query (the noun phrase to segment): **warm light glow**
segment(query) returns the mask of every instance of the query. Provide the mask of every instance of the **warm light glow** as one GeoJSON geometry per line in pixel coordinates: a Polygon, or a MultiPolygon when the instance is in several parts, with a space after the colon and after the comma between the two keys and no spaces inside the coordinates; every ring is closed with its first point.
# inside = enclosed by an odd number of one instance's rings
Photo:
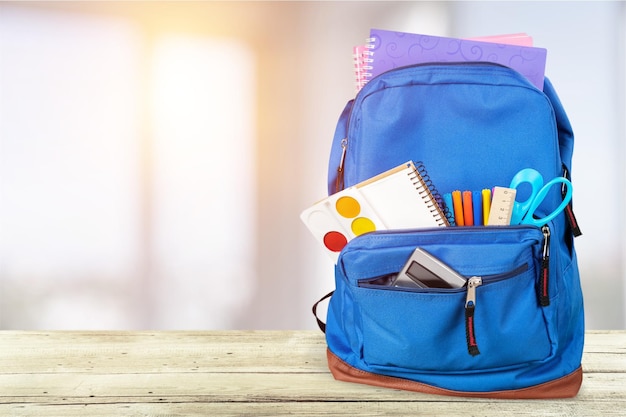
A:
{"type": "Polygon", "coordinates": [[[233,308],[244,306],[257,278],[254,263],[256,247],[255,138],[255,65],[252,54],[243,43],[205,37],[147,36],[131,21],[93,15],[3,6],[0,16],[0,201],[0,328],[229,328],[233,308]]]}
{"type": "Polygon", "coordinates": [[[154,54],[152,78],[154,143],[154,201],[154,260],[161,275],[173,278],[160,283],[160,305],[176,308],[178,324],[181,320],[191,327],[206,325],[208,320],[215,320],[211,327],[226,326],[230,304],[244,305],[255,284],[254,257],[256,239],[255,210],[256,206],[254,148],[254,63],[250,51],[242,44],[226,40],[177,36],[167,36],[157,42],[154,54]],[[187,296],[173,301],[171,293],[176,289],[187,296]],[[211,317],[207,317],[208,310],[213,312],[211,317]]]}

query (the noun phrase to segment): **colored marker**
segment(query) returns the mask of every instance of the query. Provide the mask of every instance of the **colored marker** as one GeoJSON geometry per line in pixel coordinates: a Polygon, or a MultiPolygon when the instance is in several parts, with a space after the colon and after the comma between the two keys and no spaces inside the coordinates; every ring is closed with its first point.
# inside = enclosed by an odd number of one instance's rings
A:
{"type": "Polygon", "coordinates": [[[482,196],[480,191],[472,191],[473,208],[474,220],[474,225],[477,226],[484,225],[483,216],[482,200],[482,196]]]}
{"type": "Polygon", "coordinates": [[[452,194],[450,193],[447,193],[443,194],[444,203],[448,211],[449,215],[449,221],[451,226],[455,226],[454,211],[453,201],[452,194]]]}
{"type": "Polygon", "coordinates": [[[454,209],[454,216],[455,222],[457,226],[465,226],[464,218],[462,198],[461,191],[456,190],[452,192],[453,205],[454,209]]]}
{"type": "Polygon", "coordinates": [[[464,222],[466,226],[473,226],[474,224],[473,206],[472,195],[472,191],[463,191],[462,195],[463,201],[463,214],[464,222]]]}
{"type": "Polygon", "coordinates": [[[488,225],[488,221],[491,207],[491,190],[489,189],[483,189],[482,192],[482,205],[483,221],[483,225],[488,225]]]}

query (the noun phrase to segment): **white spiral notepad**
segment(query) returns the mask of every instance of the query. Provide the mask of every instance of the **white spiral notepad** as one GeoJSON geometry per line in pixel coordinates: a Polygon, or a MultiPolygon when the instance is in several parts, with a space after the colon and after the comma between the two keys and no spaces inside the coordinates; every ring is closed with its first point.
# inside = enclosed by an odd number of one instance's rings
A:
{"type": "Polygon", "coordinates": [[[401,229],[448,226],[448,221],[435,196],[434,187],[422,176],[423,166],[418,167],[410,161],[399,166],[330,196],[302,212],[301,219],[333,259],[336,263],[340,251],[351,239],[362,234],[378,230],[401,229]]]}

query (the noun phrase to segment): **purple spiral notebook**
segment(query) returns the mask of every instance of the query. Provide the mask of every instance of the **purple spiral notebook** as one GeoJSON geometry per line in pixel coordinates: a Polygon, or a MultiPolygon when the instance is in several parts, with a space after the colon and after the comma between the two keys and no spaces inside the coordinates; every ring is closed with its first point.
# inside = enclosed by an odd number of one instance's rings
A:
{"type": "Polygon", "coordinates": [[[371,62],[371,68],[367,73],[369,79],[391,69],[414,64],[427,63],[460,62],[476,61],[497,63],[511,68],[519,72],[541,90],[543,88],[547,49],[527,46],[486,42],[467,39],[451,38],[391,31],[371,28],[368,46],[371,62]]]}

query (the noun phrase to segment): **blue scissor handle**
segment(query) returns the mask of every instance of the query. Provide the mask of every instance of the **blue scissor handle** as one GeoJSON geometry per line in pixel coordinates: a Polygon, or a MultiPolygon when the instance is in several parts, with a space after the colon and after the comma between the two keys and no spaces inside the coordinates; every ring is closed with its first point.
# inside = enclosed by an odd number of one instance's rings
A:
{"type": "Polygon", "coordinates": [[[520,224],[527,213],[532,203],[536,198],[539,191],[543,186],[543,178],[539,172],[529,167],[518,172],[511,181],[509,188],[516,189],[523,183],[529,183],[531,187],[531,193],[527,200],[520,202],[516,199],[513,204],[513,210],[510,224],[520,224]]]}
{"type": "Polygon", "coordinates": [[[511,224],[528,224],[538,226],[542,226],[550,221],[563,211],[572,198],[572,186],[570,181],[563,177],[555,177],[544,186],[543,182],[543,178],[539,172],[531,168],[526,168],[517,173],[511,181],[510,188],[516,188],[521,184],[526,182],[530,184],[532,189],[531,194],[528,199],[522,202],[515,201],[513,205],[513,211],[511,220],[511,224]],[[566,192],[560,205],[548,215],[542,218],[538,219],[534,217],[534,213],[545,198],[553,185],[559,183],[566,185],[566,192]]]}

